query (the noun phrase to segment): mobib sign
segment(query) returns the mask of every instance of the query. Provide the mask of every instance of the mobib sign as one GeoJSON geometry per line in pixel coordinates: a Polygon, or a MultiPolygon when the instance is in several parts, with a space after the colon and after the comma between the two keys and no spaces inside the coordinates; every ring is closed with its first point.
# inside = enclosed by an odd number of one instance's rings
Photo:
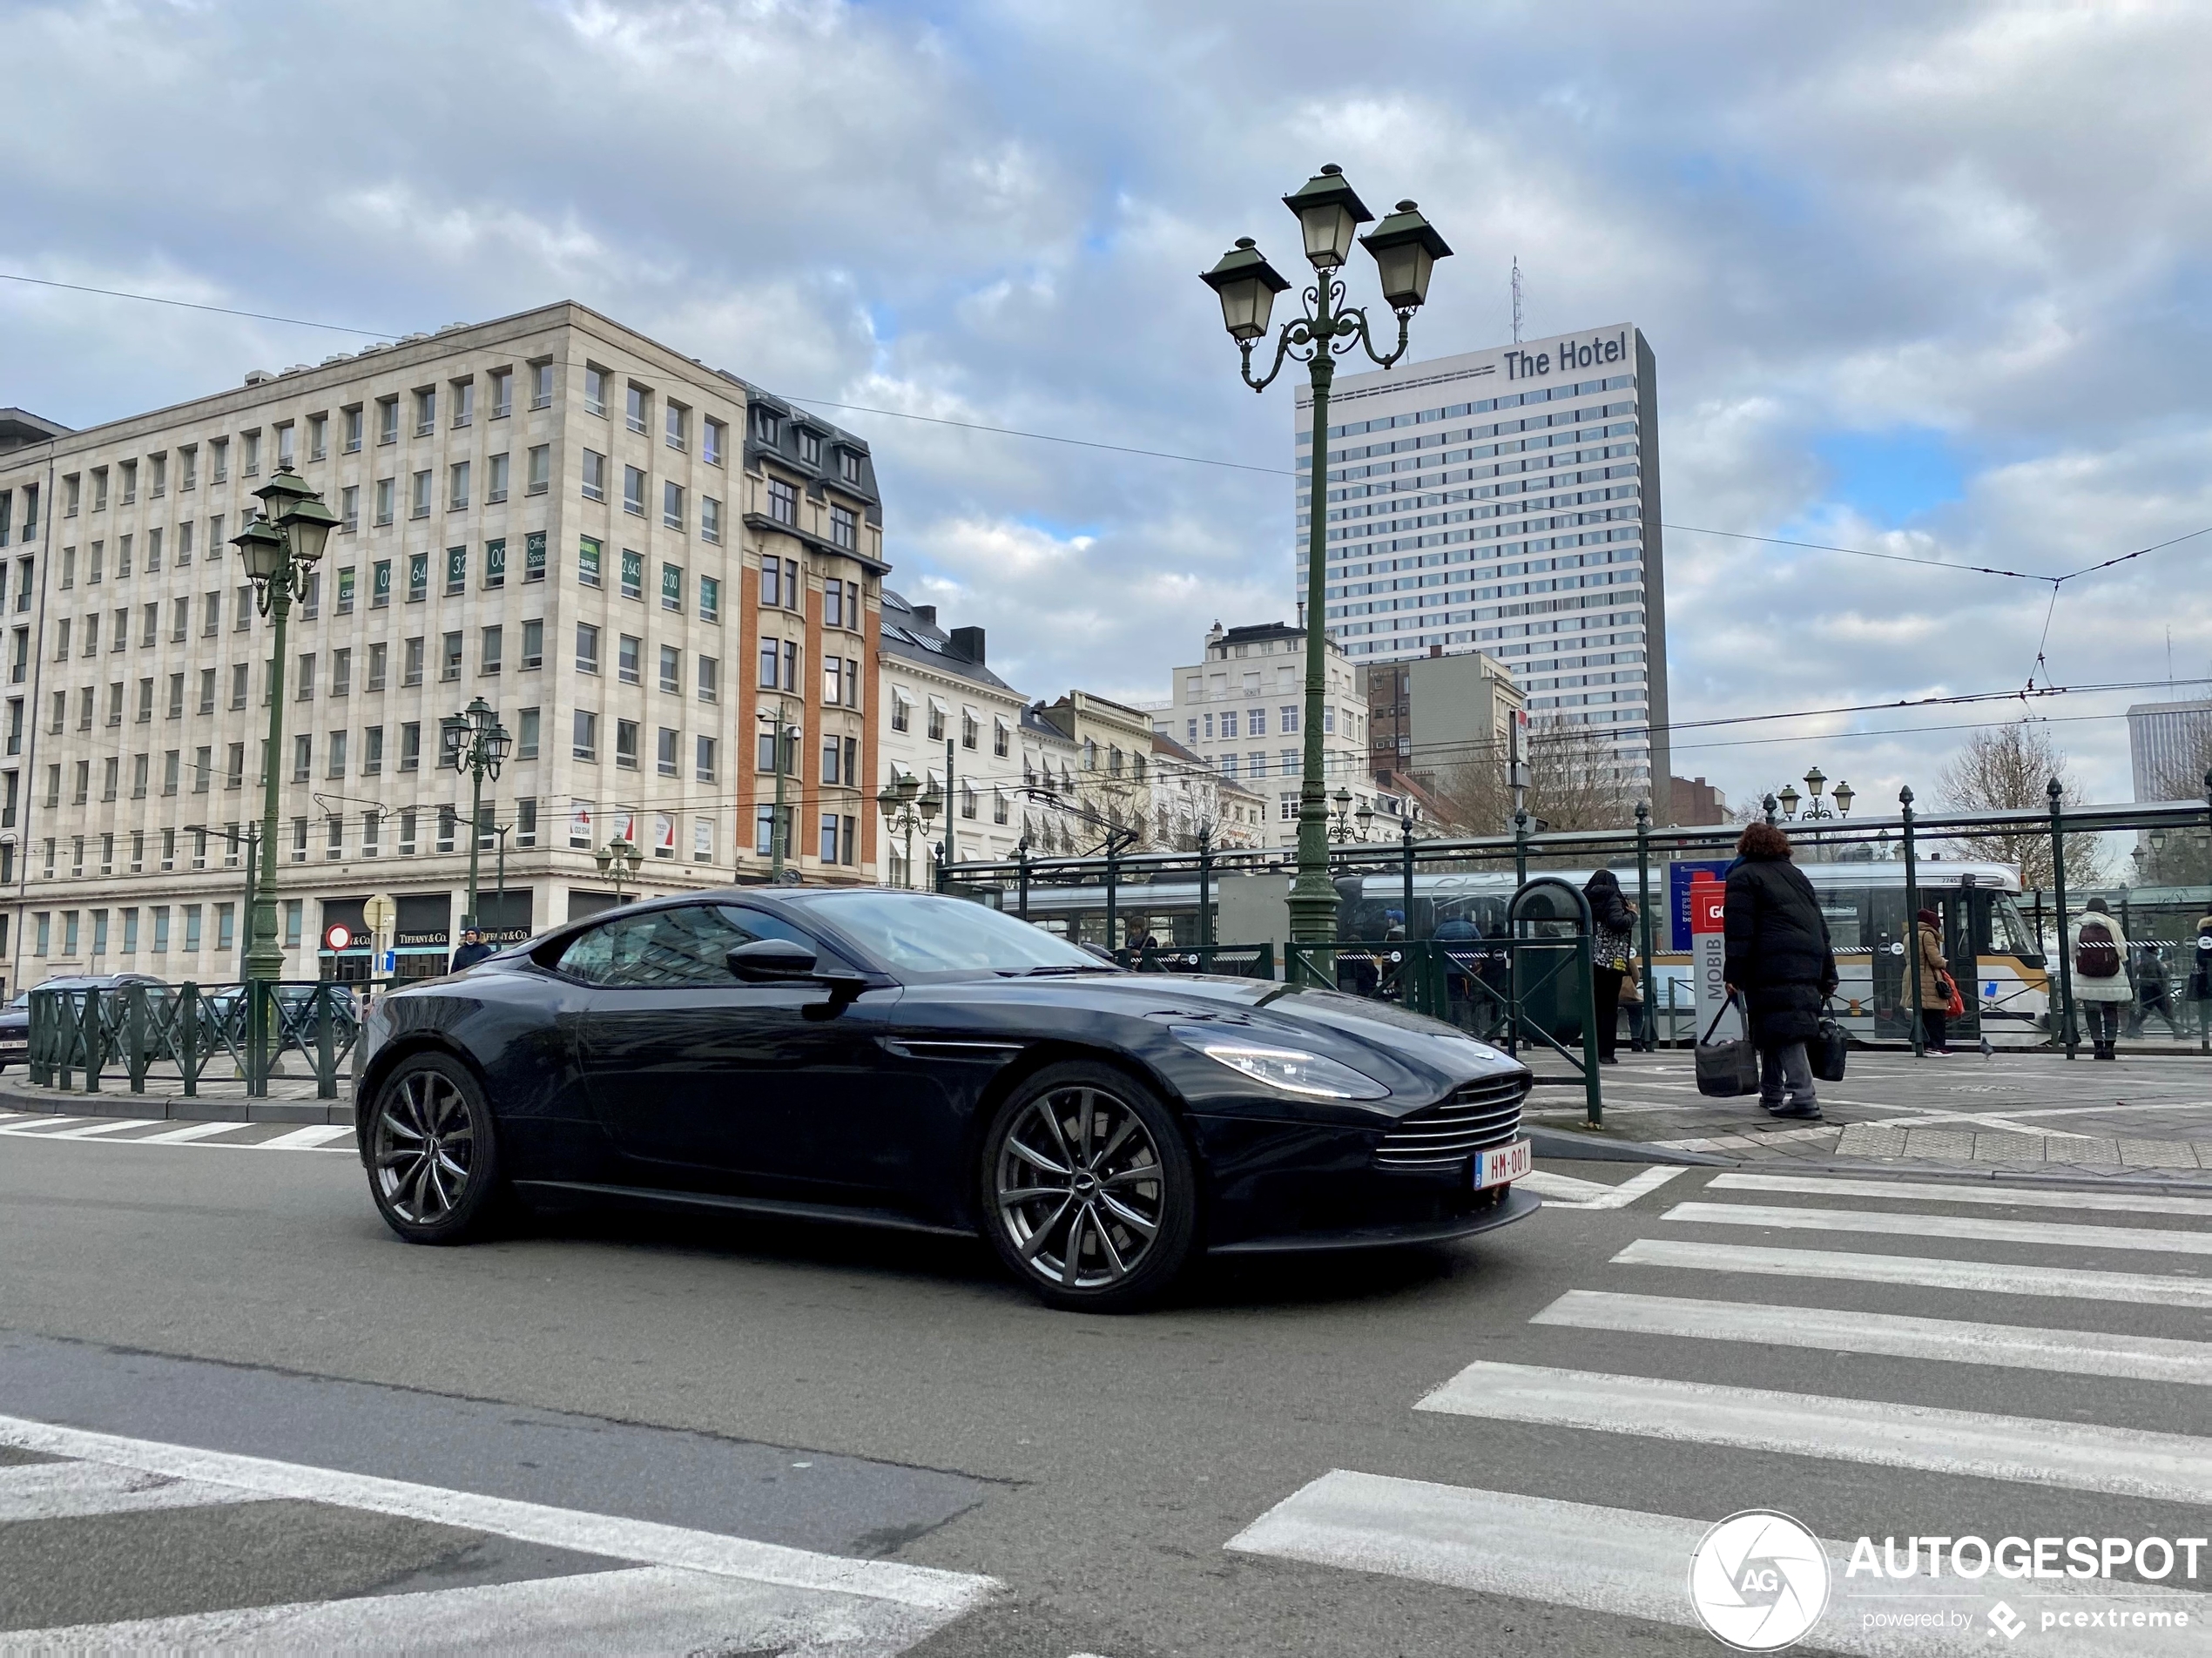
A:
{"type": "MultiPolygon", "coordinates": [[[[1697,1028],[1702,1038],[1720,1014],[1726,1001],[1724,913],[1725,887],[1722,880],[1701,871],[1694,875],[1690,884],[1690,923],[1693,943],[1692,962],[1695,976],[1697,1028]]],[[[1731,1010],[1711,1033],[1717,1041],[1742,1035],[1740,1017],[1731,1010]]]]}
{"type": "Polygon", "coordinates": [[[1540,352],[1530,353],[1515,348],[1507,350],[1505,358],[1510,381],[1542,377],[1548,374],[1628,361],[1629,355],[1625,329],[1610,337],[1594,336],[1586,340],[1568,340],[1540,352]]]}

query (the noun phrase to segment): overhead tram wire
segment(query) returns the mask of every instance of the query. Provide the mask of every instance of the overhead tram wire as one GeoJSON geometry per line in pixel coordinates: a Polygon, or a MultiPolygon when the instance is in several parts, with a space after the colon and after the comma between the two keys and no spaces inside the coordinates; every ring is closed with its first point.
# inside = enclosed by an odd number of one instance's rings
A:
{"type": "MultiPolygon", "coordinates": [[[[1955,563],[1950,561],[1660,521],[1658,528],[1865,558],[2053,584],[2054,596],[2060,585],[2211,533],[2212,524],[2059,576],[1955,563]]],[[[1135,447],[822,399],[782,394],[786,401],[813,408],[835,409],[1109,452],[1298,479],[1306,475],[1299,470],[1135,447]]],[[[161,296],[62,282],[0,271],[0,280],[66,290],[391,340],[401,334],[197,303],[161,296]]]]}

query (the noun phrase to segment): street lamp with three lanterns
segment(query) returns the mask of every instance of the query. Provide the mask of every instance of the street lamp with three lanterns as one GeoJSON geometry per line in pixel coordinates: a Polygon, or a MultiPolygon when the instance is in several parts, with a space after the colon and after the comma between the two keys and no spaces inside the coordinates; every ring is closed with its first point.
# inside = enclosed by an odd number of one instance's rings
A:
{"type": "Polygon", "coordinates": [[[1345,287],[1333,274],[1347,260],[1357,226],[1374,218],[1333,163],[1283,200],[1299,221],[1305,253],[1317,279],[1302,294],[1305,312],[1281,329],[1271,367],[1257,379],[1252,370],[1252,347],[1267,334],[1274,298],[1292,285],[1272,267],[1251,238],[1242,238],[1203,279],[1217,294],[1226,330],[1239,347],[1244,381],[1258,393],[1272,382],[1288,359],[1306,363],[1312,394],[1307,586],[1304,749],[1296,880],[1289,902],[1291,937],[1300,944],[1329,944],[1335,937],[1338,896],[1329,879],[1331,817],[1324,778],[1324,711],[1328,688],[1325,588],[1328,405],[1335,358],[1360,347],[1379,366],[1388,367],[1405,356],[1412,314],[1424,303],[1435,261],[1452,251],[1409,199],[1360,240],[1376,260],[1384,300],[1399,318],[1398,341],[1387,355],[1377,352],[1365,310],[1345,305],[1345,287]]]}
{"type": "Polygon", "coordinates": [[[917,826],[926,830],[934,820],[941,806],[941,797],[934,780],[924,792],[918,778],[911,772],[901,772],[876,798],[890,831],[905,833],[904,886],[910,890],[914,886],[913,860],[914,834],[917,826]]]}
{"type": "Polygon", "coordinates": [[[601,878],[611,880],[615,892],[615,903],[620,906],[625,900],[624,878],[634,879],[641,869],[643,859],[641,850],[624,837],[616,836],[593,855],[601,878]]]}
{"type": "Polygon", "coordinates": [[[468,897],[462,930],[480,927],[478,889],[480,850],[483,833],[482,803],[482,785],[487,776],[496,781],[502,765],[511,749],[512,737],[498,721],[496,711],[482,696],[474,698],[462,714],[446,716],[440,721],[441,765],[470,775],[472,783],[468,897]]]}
{"type": "Polygon", "coordinates": [[[287,622],[293,597],[303,591],[340,518],[287,463],[253,495],[262,502],[262,512],[230,542],[239,551],[261,613],[270,618],[273,630],[268,671],[269,725],[260,852],[260,866],[251,919],[246,964],[250,1044],[256,1055],[266,1048],[266,998],[250,988],[256,984],[273,985],[282,978],[284,954],[278,930],[276,882],[280,801],[278,759],[281,751],[287,622]]]}
{"type": "Polygon", "coordinates": [[[1366,841],[1376,814],[1371,801],[1362,799],[1356,811],[1352,808],[1352,795],[1347,788],[1340,787],[1331,799],[1334,810],[1330,818],[1330,839],[1338,844],[1366,841]]]}

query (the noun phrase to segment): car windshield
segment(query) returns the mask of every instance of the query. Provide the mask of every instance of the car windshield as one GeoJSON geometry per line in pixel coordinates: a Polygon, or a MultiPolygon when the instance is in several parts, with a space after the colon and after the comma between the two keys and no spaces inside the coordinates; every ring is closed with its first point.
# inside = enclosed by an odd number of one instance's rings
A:
{"type": "Polygon", "coordinates": [[[809,908],[849,935],[867,954],[894,970],[919,973],[993,972],[1008,974],[1114,969],[1087,952],[1022,920],[971,901],[931,894],[856,889],[809,896],[809,908]]]}

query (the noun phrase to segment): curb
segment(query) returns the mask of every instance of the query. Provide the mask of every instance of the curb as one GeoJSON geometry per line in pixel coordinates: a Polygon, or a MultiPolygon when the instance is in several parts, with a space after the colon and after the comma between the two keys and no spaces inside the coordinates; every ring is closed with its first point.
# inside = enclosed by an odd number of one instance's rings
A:
{"type": "Polygon", "coordinates": [[[1526,1125],[1523,1131],[1535,1156],[1581,1161],[1629,1162],[1696,1167],[1735,1168],[1743,1165],[1740,1161],[1713,1154],[1686,1151],[1642,1142],[1602,1138],[1606,1129],[1574,1131],[1526,1125]]]}
{"type": "Polygon", "coordinates": [[[349,1101],[251,1101],[237,1098],[209,1098],[145,1095],[105,1091],[98,1093],[21,1092],[0,1083],[0,1109],[47,1115],[163,1120],[310,1124],[353,1125],[354,1108],[349,1101]]]}

